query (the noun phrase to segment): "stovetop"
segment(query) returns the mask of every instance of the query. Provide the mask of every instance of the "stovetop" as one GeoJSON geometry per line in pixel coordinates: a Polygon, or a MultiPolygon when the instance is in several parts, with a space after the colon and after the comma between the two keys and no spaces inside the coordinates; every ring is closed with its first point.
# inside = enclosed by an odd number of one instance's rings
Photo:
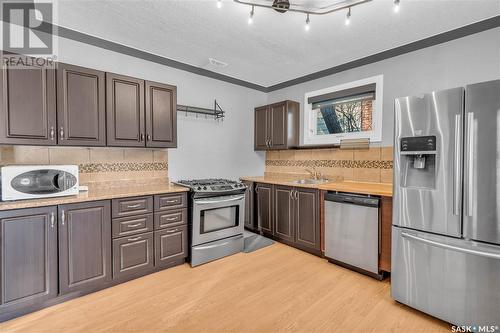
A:
{"type": "Polygon", "coordinates": [[[200,193],[217,193],[226,194],[226,192],[242,192],[246,190],[246,186],[242,182],[225,179],[194,179],[192,180],[180,180],[174,183],[182,186],[189,187],[193,192],[200,193]]]}

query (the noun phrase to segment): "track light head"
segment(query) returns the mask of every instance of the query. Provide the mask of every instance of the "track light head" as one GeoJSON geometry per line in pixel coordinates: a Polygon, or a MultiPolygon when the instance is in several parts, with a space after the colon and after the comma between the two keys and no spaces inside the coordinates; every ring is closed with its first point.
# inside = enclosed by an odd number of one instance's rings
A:
{"type": "Polygon", "coordinates": [[[346,15],[345,24],[347,27],[350,23],[351,17],[351,9],[350,6],[346,15]]]}

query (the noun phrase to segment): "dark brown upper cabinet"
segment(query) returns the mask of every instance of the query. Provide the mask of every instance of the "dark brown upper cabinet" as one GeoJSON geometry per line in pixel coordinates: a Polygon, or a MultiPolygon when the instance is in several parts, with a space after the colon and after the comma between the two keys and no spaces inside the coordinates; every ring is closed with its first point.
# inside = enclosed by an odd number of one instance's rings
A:
{"type": "Polygon", "coordinates": [[[106,146],[106,141],[105,134],[106,130],[105,125],[105,73],[101,71],[65,64],[59,63],[57,69],[57,119],[58,127],[57,129],[59,145],[81,146],[106,146]]]}
{"type": "Polygon", "coordinates": [[[174,86],[148,81],[145,82],[146,92],[145,98],[146,102],[145,110],[146,120],[146,147],[172,148],[177,147],[177,88],[174,86]]]}
{"type": "Polygon", "coordinates": [[[106,73],[106,94],[107,102],[106,106],[107,122],[107,146],[113,146],[140,147],[145,147],[145,124],[144,101],[144,80],[110,73],[106,73]]]}
{"type": "Polygon", "coordinates": [[[255,108],[254,141],[255,150],[261,150],[284,149],[295,148],[299,146],[299,127],[300,107],[299,103],[292,101],[285,101],[261,107],[255,108]]]}
{"type": "Polygon", "coordinates": [[[33,209],[25,209],[0,212],[0,314],[16,311],[31,306],[42,303],[57,296],[57,283],[58,279],[57,270],[57,207],[44,207],[33,209]]]}
{"type": "Polygon", "coordinates": [[[59,273],[60,293],[63,294],[75,291],[85,291],[100,288],[111,280],[112,269],[111,250],[111,213],[109,200],[62,205],[59,206],[59,273]]]}
{"type": "Polygon", "coordinates": [[[55,70],[41,67],[35,67],[28,69],[13,69],[5,68],[1,70],[0,87],[1,95],[0,120],[0,143],[5,144],[48,145],[53,145],[57,144],[56,131],[56,87],[55,70]]]}

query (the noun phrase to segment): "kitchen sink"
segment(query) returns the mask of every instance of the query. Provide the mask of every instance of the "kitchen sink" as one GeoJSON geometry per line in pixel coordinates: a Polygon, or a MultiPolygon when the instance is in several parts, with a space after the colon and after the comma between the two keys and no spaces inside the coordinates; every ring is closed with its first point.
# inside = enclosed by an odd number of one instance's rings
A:
{"type": "Polygon", "coordinates": [[[327,179],[299,179],[301,180],[296,180],[291,182],[291,183],[296,184],[320,184],[329,182],[329,180],[327,179]]]}

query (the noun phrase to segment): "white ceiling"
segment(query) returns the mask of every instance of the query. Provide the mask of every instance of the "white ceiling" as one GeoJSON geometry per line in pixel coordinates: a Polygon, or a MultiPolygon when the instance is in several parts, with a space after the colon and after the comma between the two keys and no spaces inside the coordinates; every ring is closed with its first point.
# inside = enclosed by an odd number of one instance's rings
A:
{"type": "Polygon", "coordinates": [[[311,29],[307,33],[304,28],[305,15],[293,13],[281,14],[268,9],[256,8],[253,25],[247,24],[250,8],[229,0],[223,0],[222,8],[218,9],[215,0],[194,1],[190,0],[135,1],[127,0],[86,1],[60,0],[58,4],[58,21],[59,25],[186,63],[264,86],[268,86],[341,64],[488,18],[500,15],[500,0],[401,0],[401,9],[398,14],[392,11],[392,0],[376,0],[353,8],[350,26],[344,26],[345,11],[319,16],[311,16],[311,29]],[[209,64],[208,58],[215,58],[229,64],[226,68],[218,68],[209,64]]]}

